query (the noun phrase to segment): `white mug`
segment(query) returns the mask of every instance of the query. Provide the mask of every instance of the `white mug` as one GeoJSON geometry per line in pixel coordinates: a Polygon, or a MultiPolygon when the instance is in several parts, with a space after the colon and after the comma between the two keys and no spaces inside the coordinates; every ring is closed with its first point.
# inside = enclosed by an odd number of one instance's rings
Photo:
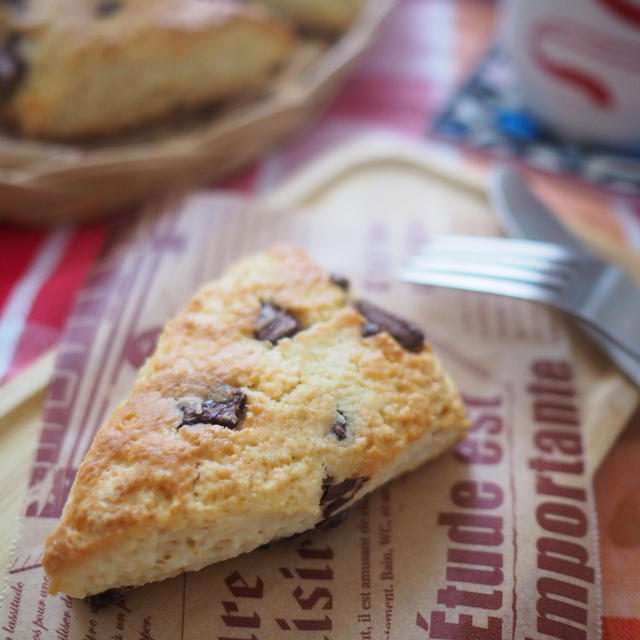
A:
{"type": "Polygon", "coordinates": [[[521,91],[532,114],[567,137],[594,142],[629,145],[640,143],[640,0],[504,0],[501,24],[501,41],[515,68],[521,91]]]}

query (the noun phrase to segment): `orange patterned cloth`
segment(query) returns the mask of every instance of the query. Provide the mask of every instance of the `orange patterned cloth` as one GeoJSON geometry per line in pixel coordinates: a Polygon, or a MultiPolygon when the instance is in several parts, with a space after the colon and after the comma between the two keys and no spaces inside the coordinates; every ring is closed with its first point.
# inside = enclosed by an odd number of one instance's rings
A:
{"type": "Polygon", "coordinates": [[[640,640],[640,485],[638,473],[638,461],[640,457],[640,412],[638,412],[607,457],[596,475],[595,488],[599,522],[603,601],[603,640],[640,640]]]}

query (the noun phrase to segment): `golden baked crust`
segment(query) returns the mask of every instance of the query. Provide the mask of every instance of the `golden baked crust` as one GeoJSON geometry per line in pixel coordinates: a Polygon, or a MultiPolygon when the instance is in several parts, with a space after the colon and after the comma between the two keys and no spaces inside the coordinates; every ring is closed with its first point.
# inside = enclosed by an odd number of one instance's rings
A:
{"type": "Polygon", "coordinates": [[[0,71],[0,112],[4,120],[13,124],[25,135],[64,139],[110,134],[169,114],[179,109],[186,109],[217,101],[262,86],[272,69],[288,56],[293,47],[293,36],[288,26],[260,6],[234,0],[32,0],[25,4],[15,1],[15,10],[5,10],[0,23],[0,63],[5,75],[0,71]]]}
{"type": "Polygon", "coordinates": [[[104,422],[80,467],[59,524],[46,541],[43,563],[52,590],[80,597],[118,586],[142,584],[199,568],[253,549],[271,540],[301,532],[338,513],[375,487],[435,456],[463,437],[469,426],[460,396],[430,349],[416,341],[416,329],[409,327],[409,351],[381,327],[384,322],[365,306],[366,318],[357,310],[343,288],[296,247],[277,246],[232,265],[219,279],[204,286],[165,328],[155,352],[141,370],[129,398],[104,422]],[[230,427],[227,414],[212,425],[207,411],[234,404],[230,427]],[[247,401],[243,408],[236,400],[241,396],[247,401]]]}

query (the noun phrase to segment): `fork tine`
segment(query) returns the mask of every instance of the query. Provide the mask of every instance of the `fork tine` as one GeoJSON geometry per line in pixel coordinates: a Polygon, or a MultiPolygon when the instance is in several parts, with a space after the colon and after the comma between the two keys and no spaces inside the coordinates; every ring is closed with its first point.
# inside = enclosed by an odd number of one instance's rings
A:
{"type": "MultiPolygon", "coordinates": [[[[433,259],[457,260],[455,262],[478,265],[478,269],[487,275],[491,274],[497,277],[510,277],[527,282],[531,279],[525,272],[533,272],[551,275],[549,279],[533,278],[534,282],[560,286],[562,281],[573,277],[580,264],[579,257],[563,248],[549,243],[542,243],[525,240],[514,240],[503,238],[491,238],[479,236],[436,236],[414,256],[414,266],[422,266],[426,268],[434,268],[433,259]],[[505,265],[517,270],[495,269],[489,265],[505,265]]],[[[457,271],[452,266],[447,269],[457,271]]]]}
{"type": "Polygon", "coordinates": [[[477,275],[444,272],[426,271],[424,269],[407,266],[399,271],[399,278],[407,282],[482,292],[524,299],[553,304],[556,302],[557,297],[551,289],[534,284],[477,275]]]}
{"type": "Polygon", "coordinates": [[[575,273],[577,266],[566,262],[555,261],[535,256],[522,255],[502,252],[480,252],[465,250],[424,247],[422,253],[416,254],[413,258],[416,264],[437,258],[468,262],[472,261],[481,264],[498,264],[523,269],[531,269],[546,273],[554,273],[559,276],[570,277],[575,273]]]}
{"type": "Polygon", "coordinates": [[[489,262],[481,262],[466,258],[454,260],[437,256],[421,256],[411,260],[406,266],[412,269],[425,271],[483,278],[493,278],[546,287],[560,293],[567,285],[569,278],[567,274],[529,267],[523,268],[489,262]]]}
{"type": "Polygon", "coordinates": [[[615,346],[614,354],[622,351],[640,362],[640,347],[637,340],[640,301],[636,284],[619,270],[596,259],[552,244],[502,238],[488,238],[477,236],[436,236],[398,274],[399,278],[408,282],[482,292],[532,300],[550,304],[583,321],[615,346]]]}
{"type": "Polygon", "coordinates": [[[520,257],[525,256],[538,259],[572,265],[576,263],[576,255],[563,247],[550,243],[504,238],[499,238],[479,236],[460,236],[438,235],[431,238],[418,252],[420,254],[434,250],[456,251],[481,255],[511,255],[520,257]]]}
{"type": "Polygon", "coordinates": [[[447,253],[440,255],[437,251],[434,255],[422,255],[414,258],[407,264],[411,268],[466,275],[499,278],[548,287],[561,291],[567,284],[571,275],[570,271],[558,269],[552,265],[543,263],[539,265],[512,265],[488,259],[480,260],[467,256],[457,257],[447,253]]]}

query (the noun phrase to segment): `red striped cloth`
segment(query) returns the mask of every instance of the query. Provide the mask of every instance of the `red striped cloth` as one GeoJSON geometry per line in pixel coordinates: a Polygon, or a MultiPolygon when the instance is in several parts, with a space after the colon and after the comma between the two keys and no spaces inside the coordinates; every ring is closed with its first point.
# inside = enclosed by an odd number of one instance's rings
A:
{"type": "Polygon", "coordinates": [[[108,226],[103,223],[77,227],[64,226],[48,231],[31,230],[5,225],[0,225],[0,381],[7,379],[24,367],[44,351],[56,344],[77,290],[83,283],[98,253],[108,226]]]}

